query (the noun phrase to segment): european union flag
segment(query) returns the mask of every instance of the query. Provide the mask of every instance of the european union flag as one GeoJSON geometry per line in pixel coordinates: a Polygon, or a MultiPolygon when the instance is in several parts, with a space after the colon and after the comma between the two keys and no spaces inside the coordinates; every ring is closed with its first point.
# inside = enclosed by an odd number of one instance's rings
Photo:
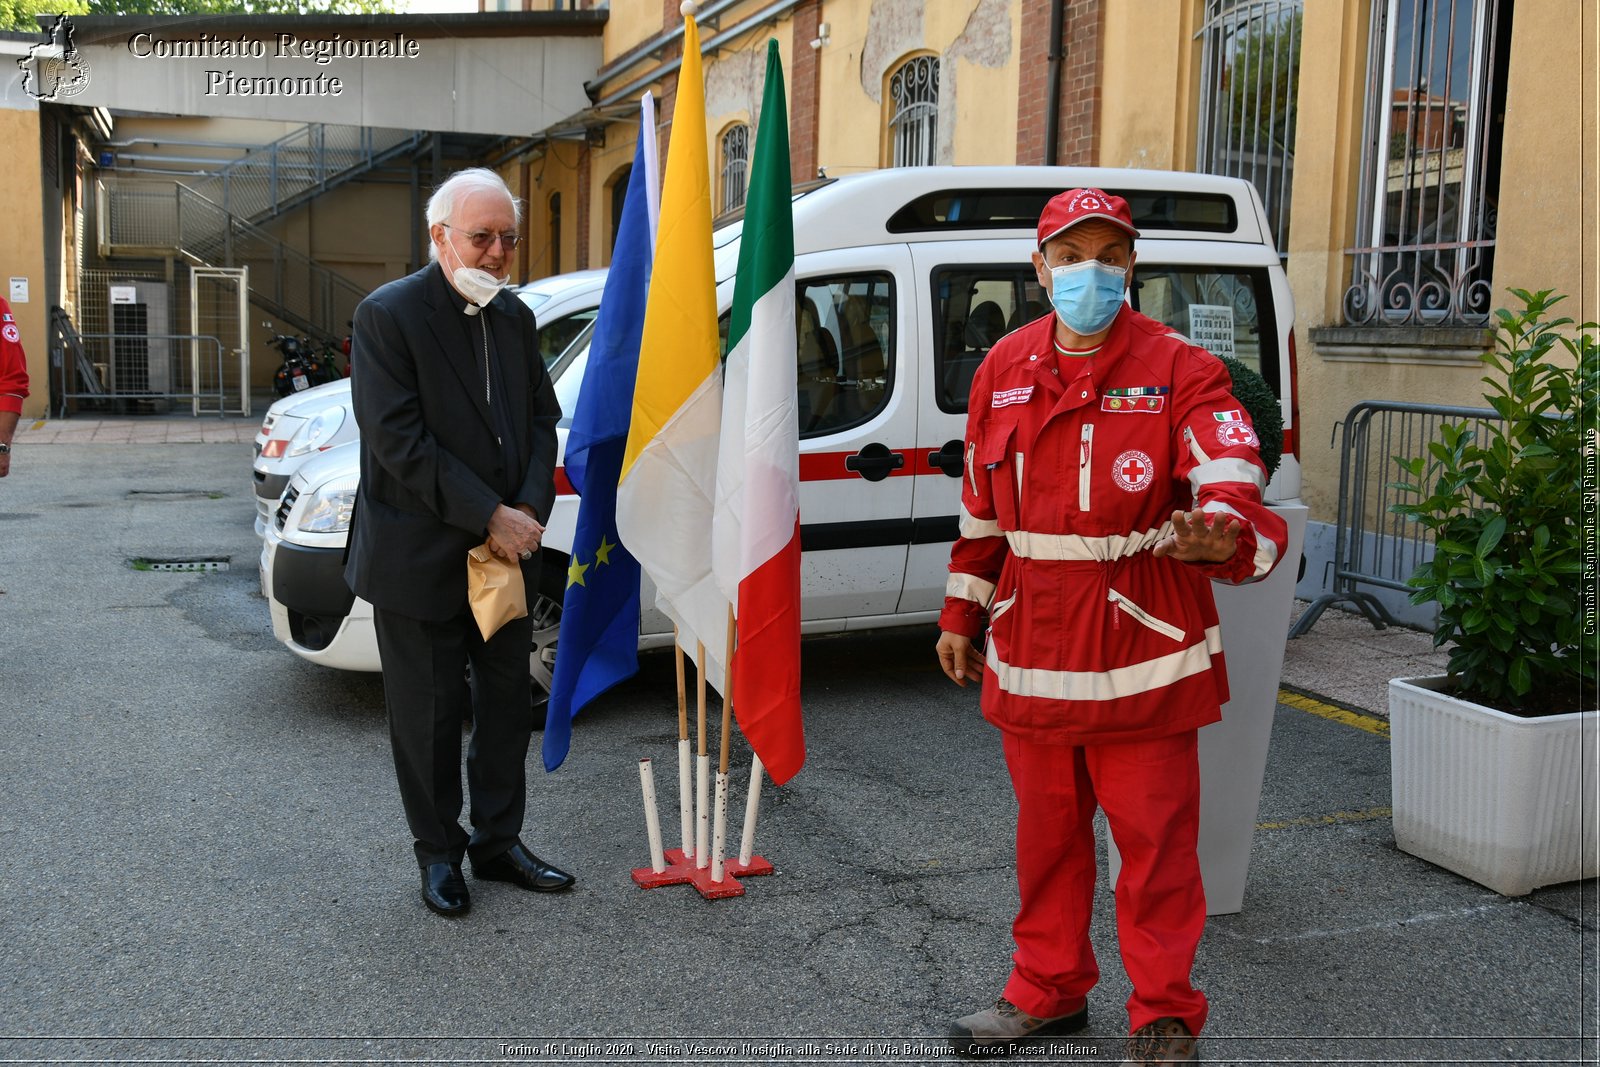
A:
{"type": "Polygon", "coordinates": [[[581,498],[567,580],[555,670],[543,738],[543,759],[548,772],[560,766],[569,752],[573,717],[594,697],[637,672],[641,575],[640,564],[621,546],[616,524],[617,486],[629,431],[638,358],[652,261],[644,139],[656,135],[642,123],[610,269],[604,288],[584,377],[565,451],[565,471],[581,498]]]}

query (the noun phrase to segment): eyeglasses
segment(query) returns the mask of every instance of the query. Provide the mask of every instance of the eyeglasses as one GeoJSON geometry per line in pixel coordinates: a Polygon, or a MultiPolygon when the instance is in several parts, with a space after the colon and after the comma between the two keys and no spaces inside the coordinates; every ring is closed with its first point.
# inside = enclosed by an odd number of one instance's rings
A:
{"type": "MultiPolygon", "coordinates": [[[[479,250],[486,250],[498,239],[505,251],[513,251],[521,241],[521,236],[514,232],[493,233],[484,231],[480,232],[465,233],[464,235],[473,247],[479,250]]],[[[447,229],[457,229],[449,224],[441,223],[447,229]]]]}

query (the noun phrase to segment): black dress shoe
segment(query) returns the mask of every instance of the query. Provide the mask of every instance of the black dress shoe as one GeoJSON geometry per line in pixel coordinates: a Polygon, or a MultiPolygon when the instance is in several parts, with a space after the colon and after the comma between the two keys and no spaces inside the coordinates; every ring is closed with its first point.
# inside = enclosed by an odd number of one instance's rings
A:
{"type": "Polygon", "coordinates": [[[422,898],[427,907],[438,914],[449,917],[465,915],[470,910],[470,896],[459,865],[442,862],[427,865],[421,869],[422,898]]]}
{"type": "Polygon", "coordinates": [[[574,877],[541,860],[519,842],[505,852],[485,860],[473,860],[473,872],[478,879],[512,882],[526,889],[538,892],[555,892],[571,888],[575,882],[574,877]]]}

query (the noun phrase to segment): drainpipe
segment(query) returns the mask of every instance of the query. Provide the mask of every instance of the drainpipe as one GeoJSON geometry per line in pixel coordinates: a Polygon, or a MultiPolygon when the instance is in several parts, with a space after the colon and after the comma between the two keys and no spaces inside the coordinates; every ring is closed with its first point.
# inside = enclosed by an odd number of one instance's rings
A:
{"type": "Polygon", "coordinates": [[[1065,0],[1051,0],[1050,42],[1048,57],[1048,94],[1046,116],[1046,141],[1044,164],[1050,166],[1057,165],[1060,116],[1060,101],[1062,70],[1064,51],[1062,42],[1065,0]]]}

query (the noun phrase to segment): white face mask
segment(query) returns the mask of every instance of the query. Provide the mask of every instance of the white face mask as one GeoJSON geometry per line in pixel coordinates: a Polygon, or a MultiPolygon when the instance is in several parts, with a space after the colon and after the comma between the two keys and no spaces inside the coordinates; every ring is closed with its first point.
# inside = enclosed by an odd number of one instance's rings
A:
{"type": "Polygon", "coordinates": [[[501,279],[480,268],[470,268],[461,263],[459,254],[455,252],[453,244],[447,239],[445,243],[460,264],[452,273],[453,285],[469,303],[466,313],[470,315],[479,314],[481,308],[486,307],[509,281],[509,277],[501,279]]]}

